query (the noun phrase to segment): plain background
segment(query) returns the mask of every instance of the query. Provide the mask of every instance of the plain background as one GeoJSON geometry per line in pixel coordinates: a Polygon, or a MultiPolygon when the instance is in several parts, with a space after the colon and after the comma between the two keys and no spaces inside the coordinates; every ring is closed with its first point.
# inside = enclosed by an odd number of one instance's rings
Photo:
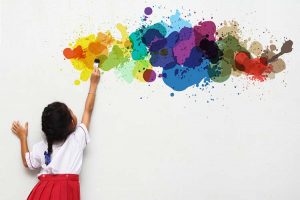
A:
{"type": "Polygon", "coordinates": [[[129,31],[133,31],[138,26],[145,7],[155,5],[151,20],[156,21],[162,20],[161,16],[168,16],[178,9],[187,14],[192,13],[189,18],[193,24],[203,18],[209,19],[213,16],[215,22],[220,23],[226,20],[236,19],[243,28],[245,38],[251,37],[268,46],[270,39],[281,45],[285,37],[294,41],[294,51],[283,57],[287,65],[287,69],[272,80],[262,83],[253,83],[247,79],[233,77],[223,84],[214,84],[203,91],[196,88],[190,88],[182,92],[175,92],[175,97],[170,97],[171,90],[159,80],[149,86],[136,81],[130,84],[120,80],[114,72],[105,73],[102,77],[98,92],[90,132],[92,141],[86,150],[81,177],[81,187],[82,199],[89,200],[180,200],[184,199],[193,200],[280,200],[284,199],[295,200],[300,199],[300,149],[299,66],[300,2],[295,0],[275,1],[240,1],[236,0],[224,1],[217,0],[211,1],[144,1],[132,0],[122,1],[112,0],[108,1],[84,0],[80,1],[42,0],[1,0],[0,105],[0,198],[6,200],[25,199],[37,181],[35,172],[30,172],[23,168],[20,156],[19,140],[10,132],[12,120],[29,121],[29,142],[30,146],[42,138],[40,119],[43,108],[49,103],[56,101],[65,102],[77,115],[80,120],[88,87],[88,82],[76,87],[73,82],[80,75],[62,55],[62,50],[78,37],[111,29],[117,35],[115,25],[120,22],[128,25],[129,31]]]}

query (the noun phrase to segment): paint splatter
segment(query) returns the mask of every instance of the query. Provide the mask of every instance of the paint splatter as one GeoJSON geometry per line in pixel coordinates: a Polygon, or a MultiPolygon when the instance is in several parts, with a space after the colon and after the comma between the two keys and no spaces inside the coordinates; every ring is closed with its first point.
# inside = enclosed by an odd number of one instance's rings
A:
{"type": "Polygon", "coordinates": [[[147,7],[144,9],[144,13],[147,15],[151,15],[152,13],[152,8],[151,7],[147,7]]]}
{"type": "MultiPolygon", "coordinates": [[[[121,35],[121,39],[118,39],[112,35],[110,31],[105,32],[101,32],[84,37],[78,38],[73,45],[63,50],[64,57],[71,61],[73,67],[81,72],[80,76],[80,80],[76,80],[74,84],[79,85],[81,81],[86,81],[90,77],[95,59],[103,71],[115,70],[119,77],[130,83],[134,80],[146,83],[150,83],[162,79],[162,82],[175,91],[182,91],[192,86],[201,88],[206,87],[213,82],[221,83],[227,80],[232,76],[239,76],[244,75],[251,80],[264,82],[269,79],[274,78],[274,74],[283,71],[286,67],[284,61],[278,57],[292,51],[293,42],[289,40],[284,43],[279,53],[274,53],[277,49],[273,44],[264,49],[262,44],[258,41],[254,41],[249,45],[247,45],[248,40],[242,39],[240,26],[237,21],[224,22],[217,26],[215,22],[210,20],[203,20],[194,25],[191,24],[189,20],[183,18],[178,10],[175,14],[168,17],[167,20],[155,23],[150,23],[146,20],[153,14],[153,9],[147,6],[144,10],[144,15],[141,26],[134,31],[129,33],[126,26],[118,23],[116,26],[121,35]]],[[[169,94],[174,97],[174,92],[169,94]]]]}

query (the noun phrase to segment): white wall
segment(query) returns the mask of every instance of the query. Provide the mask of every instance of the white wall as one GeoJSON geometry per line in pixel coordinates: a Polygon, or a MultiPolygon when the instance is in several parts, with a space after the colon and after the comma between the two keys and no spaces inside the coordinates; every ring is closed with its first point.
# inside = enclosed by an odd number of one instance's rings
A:
{"type": "Polygon", "coordinates": [[[9,131],[12,120],[29,121],[30,130],[29,145],[41,140],[40,119],[43,108],[54,100],[64,101],[81,117],[88,84],[76,86],[72,83],[79,75],[63,57],[62,50],[82,32],[82,36],[100,30],[113,29],[116,23],[121,22],[132,21],[131,31],[143,13],[144,7],[160,3],[167,10],[159,9],[153,11],[157,19],[163,14],[168,16],[170,9],[181,8],[198,11],[194,19],[214,16],[215,22],[221,22],[225,19],[235,19],[246,27],[246,35],[256,38],[267,45],[270,35],[261,34],[266,28],[271,31],[280,44],[285,36],[294,40],[294,52],[283,57],[287,63],[287,70],[266,83],[253,85],[244,80],[233,78],[224,84],[217,84],[211,92],[215,101],[206,103],[211,94],[206,91],[199,91],[192,88],[170,97],[171,90],[158,80],[151,87],[138,83],[129,84],[117,79],[113,72],[107,73],[102,77],[90,131],[92,140],[85,153],[85,158],[81,178],[82,199],[129,200],[201,200],[280,200],[284,199],[295,200],[300,199],[300,147],[300,126],[299,63],[300,27],[299,18],[300,2],[295,0],[278,1],[240,1],[236,0],[224,1],[159,1],[155,2],[134,0],[121,2],[116,0],[105,1],[87,0],[83,1],[39,0],[1,0],[0,115],[0,199],[8,200],[25,199],[37,181],[35,173],[30,173],[22,167],[18,139],[9,131]],[[198,94],[190,98],[187,96],[194,93],[198,94]]]}

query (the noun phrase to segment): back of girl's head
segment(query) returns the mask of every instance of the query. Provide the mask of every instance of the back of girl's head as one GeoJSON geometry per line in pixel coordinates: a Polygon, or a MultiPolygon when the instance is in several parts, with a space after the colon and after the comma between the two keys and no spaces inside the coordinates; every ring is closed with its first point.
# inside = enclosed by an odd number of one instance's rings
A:
{"type": "Polygon", "coordinates": [[[42,130],[44,133],[46,137],[48,144],[48,153],[52,154],[52,144],[56,142],[64,141],[69,135],[71,133],[70,126],[72,123],[72,117],[69,109],[64,103],[58,102],[54,102],[45,107],[43,112],[42,115],[42,130]]]}

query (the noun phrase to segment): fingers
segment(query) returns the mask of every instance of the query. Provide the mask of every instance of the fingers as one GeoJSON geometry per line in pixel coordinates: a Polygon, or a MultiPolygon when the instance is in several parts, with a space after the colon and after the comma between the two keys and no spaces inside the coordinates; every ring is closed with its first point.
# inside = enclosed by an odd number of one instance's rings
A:
{"type": "Polygon", "coordinates": [[[11,131],[14,133],[16,133],[17,130],[13,127],[12,126],[11,131]]]}
{"type": "Polygon", "coordinates": [[[99,68],[94,68],[93,73],[93,75],[98,76],[100,76],[100,72],[99,68]]]}
{"type": "MultiPolygon", "coordinates": [[[[23,128],[19,121],[13,121],[11,129],[15,134],[20,128],[23,128]]],[[[25,125],[25,129],[28,129],[28,122],[26,122],[25,125]]]]}
{"type": "Polygon", "coordinates": [[[11,131],[16,134],[18,127],[17,122],[14,121],[11,128],[11,131]]]}
{"type": "Polygon", "coordinates": [[[19,123],[16,121],[14,121],[12,125],[12,127],[17,128],[19,127],[19,123]]]}
{"type": "Polygon", "coordinates": [[[100,77],[100,72],[99,68],[94,68],[92,72],[90,80],[91,84],[96,85],[99,83],[100,77]]]}
{"type": "Polygon", "coordinates": [[[12,128],[16,130],[18,129],[18,126],[17,125],[13,125],[12,128]]]}

